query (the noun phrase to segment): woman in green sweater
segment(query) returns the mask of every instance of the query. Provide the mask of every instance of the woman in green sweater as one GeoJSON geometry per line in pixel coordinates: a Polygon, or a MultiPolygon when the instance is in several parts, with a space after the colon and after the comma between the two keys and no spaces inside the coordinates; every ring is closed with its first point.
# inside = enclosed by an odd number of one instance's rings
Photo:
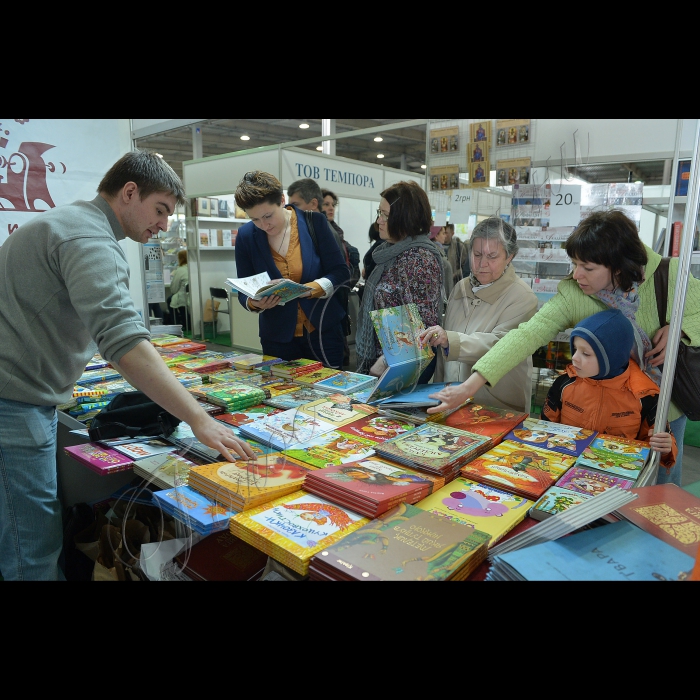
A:
{"type": "MultiPolygon", "coordinates": [[[[653,276],[662,257],[640,241],[635,223],[619,210],[593,212],[583,220],[567,240],[566,249],[574,270],[559,283],[557,294],[539,310],[531,320],[510,331],[474,365],[472,375],[462,384],[447,387],[432,396],[442,401],[441,405],[427,410],[433,413],[457,407],[473,395],[485,384],[494,385],[517,364],[553,339],[557,333],[573,327],[585,318],[608,308],[619,308],[633,324],[636,340],[632,356],[646,373],[659,385],[664,361],[679,261],[673,257],[669,269],[669,277],[667,318],[659,322],[653,276]]],[[[682,342],[692,346],[700,346],[700,280],[689,276],[682,325],[682,342]]],[[[660,469],[657,483],[671,482],[681,485],[682,450],[686,416],[671,401],[667,416],[679,448],[677,463],[670,472],[660,469]]]]}

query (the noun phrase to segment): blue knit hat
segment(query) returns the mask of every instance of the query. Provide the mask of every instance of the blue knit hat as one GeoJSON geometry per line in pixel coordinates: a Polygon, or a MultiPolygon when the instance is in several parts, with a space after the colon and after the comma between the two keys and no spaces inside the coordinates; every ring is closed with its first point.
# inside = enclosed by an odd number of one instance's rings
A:
{"type": "Polygon", "coordinates": [[[599,373],[591,379],[609,379],[620,375],[627,369],[634,340],[634,331],[631,323],[619,309],[609,309],[593,315],[581,321],[571,332],[570,341],[572,357],[575,351],[573,340],[577,335],[587,341],[594,351],[599,363],[599,373]]]}

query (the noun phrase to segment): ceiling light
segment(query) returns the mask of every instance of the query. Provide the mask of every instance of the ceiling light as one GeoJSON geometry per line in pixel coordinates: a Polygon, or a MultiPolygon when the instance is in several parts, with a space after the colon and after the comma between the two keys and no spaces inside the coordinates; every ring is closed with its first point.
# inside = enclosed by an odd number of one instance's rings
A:
{"type": "Polygon", "coordinates": [[[383,140],[384,139],[380,136],[376,136],[375,138],[374,136],[374,141],[377,142],[382,142],[383,140]]]}
{"type": "Polygon", "coordinates": [[[250,138],[249,136],[244,134],[245,135],[241,135],[240,138],[241,140],[246,141],[250,140],[250,138]]]}
{"type": "Polygon", "coordinates": [[[421,169],[427,169],[427,165],[425,164],[423,164],[419,167],[421,167],[421,169]]]}
{"type": "Polygon", "coordinates": [[[323,150],[323,146],[317,146],[316,149],[317,151],[321,151],[323,150]]]}
{"type": "Polygon", "coordinates": [[[377,158],[381,159],[384,158],[384,154],[380,154],[382,153],[378,154],[377,153],[377,158]]]}
{"type": "Polygon", "coordinates": [[[308,129],[310,125],[306,122],[305,121],[301,123],[300,122],[299,127],[301,129],[308,129]]]}

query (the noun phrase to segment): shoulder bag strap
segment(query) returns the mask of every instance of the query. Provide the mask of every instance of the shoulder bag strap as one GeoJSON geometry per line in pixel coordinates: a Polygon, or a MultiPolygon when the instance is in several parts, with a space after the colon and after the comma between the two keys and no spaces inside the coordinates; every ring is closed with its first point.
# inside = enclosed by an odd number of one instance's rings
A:
{"type": "Polygon", "coordinates": [[[660,327],[666,326],[666,317],[668,290],[669,258],[665,256],[660,262],[654,274],[654,283],[660,327]]]}

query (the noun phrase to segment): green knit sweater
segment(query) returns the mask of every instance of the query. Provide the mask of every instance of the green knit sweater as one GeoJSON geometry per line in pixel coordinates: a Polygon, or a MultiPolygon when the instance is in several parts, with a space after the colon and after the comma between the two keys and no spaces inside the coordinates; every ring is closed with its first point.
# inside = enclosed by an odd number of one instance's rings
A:
{"type": "MultiPolygon", "coordinates": [[[[595,296],[588,296],[582,293],[577,283],[572,278],[566,278],[559,283],[556,295],[541,308],[533,318],[510,331],[473,366],[473,370],[479,372],[491,385],[495,385],[500,379],[520,362],[553,339],[557,333],[573,327],[588,316],[609,308],[595,296]]],[[[653,275],[662,257],[645,245],[648,261],[645,270],[645,281],[639,285],[640,304],[635,319],[651,339],[660,328],[653,279],[653,275]]],[[[700,346],[700,281],[690,274],[685,301],[682,328],[689,339],[683,341],[693,346],[700,346]]],[[[678,268],[678,259],[672,257],[669,268],[669,286],[666,324],[670,321],[678,268]]],[[[673,420],[681,415],[681,411],[671,402],[668,413],[668,421],[673,420]]]]}

